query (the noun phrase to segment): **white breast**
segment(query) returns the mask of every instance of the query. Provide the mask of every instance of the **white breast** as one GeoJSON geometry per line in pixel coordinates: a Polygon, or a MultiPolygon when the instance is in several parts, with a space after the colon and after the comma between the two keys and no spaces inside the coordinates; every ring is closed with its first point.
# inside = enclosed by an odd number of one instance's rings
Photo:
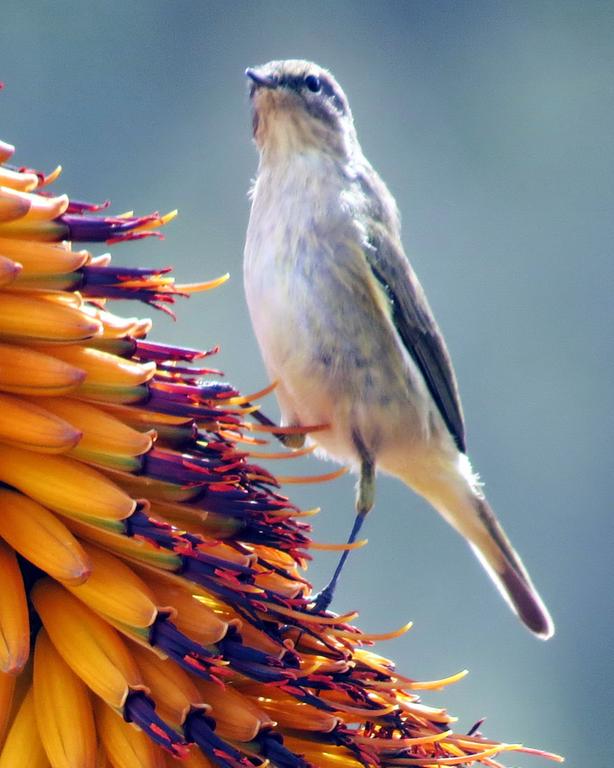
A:
{"type": "Polygon", "coordinates": [[[244,272],[246,295],[254,328],[270,378],[279,381],[277,393],[285,423],[308,424],[330,423],[329,431],[318,433],[318,442],[331,455],[343,461],[356,459],[352,431],[356,429],[376,453],[384,442],[407,441],[408,430],[419,438],[429,431],[429,398],[420,375],[401,344],[390,319],[382,308],[382,294],[362,254],[362,234],[356,218],[347,177],[332,164],[323,166],[322,155],[299,157],[284,169],[261,168],[255,188],[245,251],[244,272]]]}

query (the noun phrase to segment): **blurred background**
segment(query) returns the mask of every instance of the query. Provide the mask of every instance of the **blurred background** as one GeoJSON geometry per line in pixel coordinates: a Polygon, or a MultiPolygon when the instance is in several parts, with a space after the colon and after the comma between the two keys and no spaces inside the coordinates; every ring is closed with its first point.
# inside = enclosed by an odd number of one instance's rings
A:
{"type": "MultiPolygon", "coordinates": [[[[348,94],[364,151],[389,185],[403,214],[405,244],[447,338],[461,386],[472,460],[486,482],[489,496],[553,613],[558,633],[547,645],[532,638],[508,611],[464,543],[419,499],[393,479],[379,478],[376,508],[366,525],[370,546],[352,556],[336,598],[336,610],[360,609],[360,626],[367,631],[391,630],[412,618],[412,632],[377,648],[410,677],[429,680],[469,667],[472,675],[446,692],[425,694],[425,702],[450,708],[464,731],[485,714],[487,735],[564,753],[570,765],[604,765],[612,747],[605,728],[614,712],[614,540],[612,513],[613,234],[614,4],[605,2],[528,1],[414,2],[233,2],[133,0],[62,2],[3,0],[0,36],[1,136],[17,145],[16,162],[51,170],[59,161],[66,168],[55,189],[85,200],[112,199],[112,212],[181,209],[162,243],[152,240],[115,248],[114,261],[145,265],[174,264],[179,280],[209,279],[229,270],[233,280],[216,291],[178,304],[178,322],[156,314],[153,339],[191,346],[223,346],[216,364],[246,393],[267,384],[243,299],[241,270],[243,241],[249,210],[247,190],[256,167],[243,69],[273,58],[307,57],[331,69],[348,94]]],[[[353,478],[346,477],[333,484],[286,489],[304,507],[322,506],[313,535],[319,541],[345,541],[353,515],[353,478]]],[[[308,574],[317,589],[327,581],[337,556],[318,552],[308,574]]],[[[275,465],[278,473],[317,474],[332,468],[312,459],[275,465]]],[[[542,765],[536,758],[510,756],[508,765],[542,765]]],[[[141,306],[118,307],[117,312],[148,314],[141,306]]],[[[272,396],[265,410],[277,414],[272,396]]]]}

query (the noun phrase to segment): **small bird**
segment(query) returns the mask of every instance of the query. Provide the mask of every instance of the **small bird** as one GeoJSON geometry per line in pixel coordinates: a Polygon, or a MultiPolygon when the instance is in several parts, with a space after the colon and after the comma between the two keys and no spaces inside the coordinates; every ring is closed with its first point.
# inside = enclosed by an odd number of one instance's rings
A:
{"type": "MultiPolygon", "coordinates": [[[[356,516],[349,542],[353,542],[374,501],[376,468],[396,477],[426,499],[469,543],[509,604],[531,631],[545,640],[554,634],[554,625],[526,570],[491,509],[467,457],[463,414],[449,353],[420,284],[404,252],[396,202],[361,150],[346,95],[329,71],[305,60],[285,60],[247,69],[253,115],[253,133],[260,157],[245,245],[244,282],[252,322],[270,378],[276,381],[283,426],[329,425],[312,436],[323,455],[358,468],[356,516]]],[[[326,610],[347,555],[345,551],[328,587],[317,596],[315,609],[326,610]]]]}

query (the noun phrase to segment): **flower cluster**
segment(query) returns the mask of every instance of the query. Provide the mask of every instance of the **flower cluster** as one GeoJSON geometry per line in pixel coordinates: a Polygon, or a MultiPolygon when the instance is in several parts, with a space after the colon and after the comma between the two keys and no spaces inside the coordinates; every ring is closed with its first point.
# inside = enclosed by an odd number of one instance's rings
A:
{"type": "Polygon", "coordinates": [[[313,546],[306,516],[281,493],[278,479],[254,462],[276,455],[258,452],[268,427],[249,421],[253,400],[215,379],[216,371],[206,366],[209,353],[146,341],[152,322],[112,314],[108,301],[135,298],[169,312],[175,297],[218,284],[176,285],[166,270],[114,267],[108,258],[74,246],[78,242],[115,242],[153,236],[173,216],[107,216],[96,206],[49,194],[46,187],[57,177],[8,164],[14,148],[0,144],[0,768],[144,768],[166,766],[244,768],[269,765],[279,768],[467,765],[476,761],[492,767],[500,751],[523,748],[453,731],[451,715],[420,702],[419,690],[439,688],[463,675],[424,683],[398,675],[392,663],[369,649],[375,639],[351,625],[355,616],[316,612],[303,570],[313,546]]]}

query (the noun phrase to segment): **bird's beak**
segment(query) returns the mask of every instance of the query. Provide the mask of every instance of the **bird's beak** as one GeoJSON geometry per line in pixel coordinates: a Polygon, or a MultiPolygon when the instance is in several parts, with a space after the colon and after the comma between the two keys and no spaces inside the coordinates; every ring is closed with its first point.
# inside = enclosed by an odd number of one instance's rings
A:
{"type": "Polygon", "coordinates": [[[272,89],[277,87],[277,80],[270,76],[264,75],[256,69],[250,68],[245,69],[245,75],[252,80],[255,85],[272,89]]]}

